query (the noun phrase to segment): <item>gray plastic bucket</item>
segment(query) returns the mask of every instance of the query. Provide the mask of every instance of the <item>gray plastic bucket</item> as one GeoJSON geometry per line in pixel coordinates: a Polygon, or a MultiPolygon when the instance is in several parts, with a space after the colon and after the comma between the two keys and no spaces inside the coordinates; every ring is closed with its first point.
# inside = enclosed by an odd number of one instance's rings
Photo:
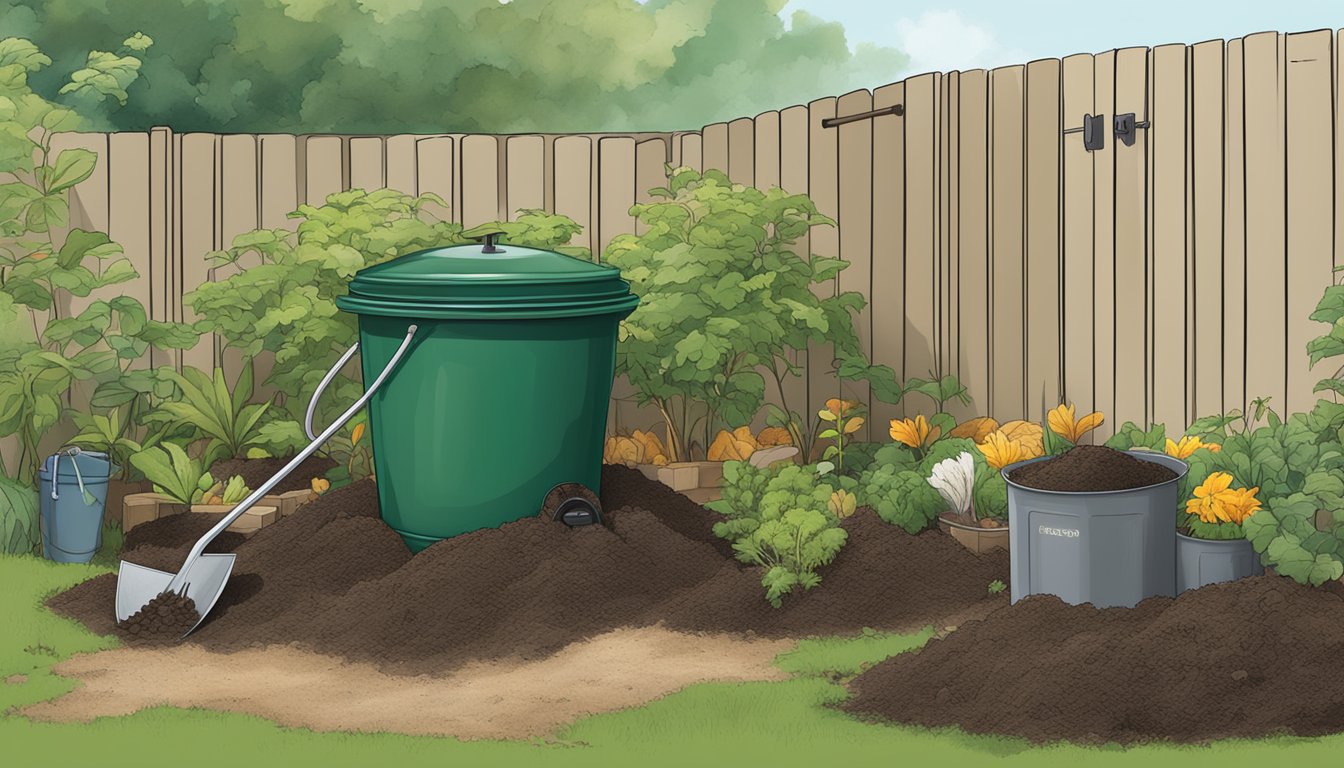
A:
{"type": "Polygon", "coordinates": [[[1262,574],[1264,569],[1250,541],[1245,539],[1219,540],[1208,540],[1187,536],[1178,532],[1176,536],[1177,559],[1177,593],[1215,583],[1230,581],[1262,574]]]}
{"type": "Polygon", "coordinates": [[[1083,492],[1049,491],[1024,487],[1006,479],[1017,468],[1054,457],[1043,457],[1013,464],[1002,469],[1008,488],[1010,543],[1011,603],[1033,594],[1053,594],[1069,604],[1090,603],[1097,607],[1132,606],[1150,596],[1175,596],[1175,531],[1179,481],[1188,471],[1187,463],[1164,454],[1142,451],[1126,451],[1136,458],[1161,464],[1178,473],[1174,479],[1154,485],[1119,491],[1083,492]]]}
{"type": "Polygon", "coordinates": [[[63,451],[47,458],[39,471],[39,502],[44,557],[56,562],[69,563],[88,563],[100,547],[103,517],[109,477],[116,469],[103,454],[88,452],[67,453],[63,451]]]}

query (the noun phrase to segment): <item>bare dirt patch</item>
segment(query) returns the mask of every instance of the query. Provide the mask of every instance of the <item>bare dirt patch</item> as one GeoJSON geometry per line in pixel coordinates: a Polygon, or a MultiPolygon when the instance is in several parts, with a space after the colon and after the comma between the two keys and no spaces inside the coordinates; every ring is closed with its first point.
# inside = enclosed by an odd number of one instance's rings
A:
{"type": "Polygon", "coordinates": [[[581,717],[640,705],[698,682],[776,680],[786,676],[770,662],[793,645],[790,641],[687,634],[654,627],[618,630],[569,646],[544,660],[473,662],[445,676],[393,676],[368,663],[354,662],[284,646],[220,654],[190,643],[166,649],[124,648],[73,657],[55,666],[56,673],[81,681],[78,689],[61,698],[29,707],[23,714],[36,720],[85,722],[103,716],[122,716],[154,706],[198,707],[257,715],[284,725],[323,731],[391,732],[476,739],[514,739],[544,736],[581,717]]]}

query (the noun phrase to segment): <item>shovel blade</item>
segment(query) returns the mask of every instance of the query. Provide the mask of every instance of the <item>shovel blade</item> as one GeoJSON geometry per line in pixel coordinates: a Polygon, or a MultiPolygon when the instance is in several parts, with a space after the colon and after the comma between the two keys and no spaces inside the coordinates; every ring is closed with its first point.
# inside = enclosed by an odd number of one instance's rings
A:
{"type": "Polygon", "coordinates": [[[172,588],[175,583],[183,585],[184,589],[173,588],[191,598],[199,615],[197,623],[185,633],[184,637],[200,625],[218,600],[227,582],[236,558],[235,554],[201,554],[186,571],[176,575],[122,561],[120,565],[116,602],[117,621],[124,621],[161,593],[172,588]]]}

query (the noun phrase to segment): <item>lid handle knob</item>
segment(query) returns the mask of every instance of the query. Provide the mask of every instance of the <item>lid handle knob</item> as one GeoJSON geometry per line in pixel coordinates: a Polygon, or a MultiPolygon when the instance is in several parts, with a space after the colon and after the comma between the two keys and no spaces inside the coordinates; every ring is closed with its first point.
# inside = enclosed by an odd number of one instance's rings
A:
{"type": "Polygon", "coordinates": [[[463,232],[463,235],[467,237],[480,240],[484,239],[484,245],[481,252],[487,254],[503,253],[505,249],[499,248],[495,245],[495,239],[505,233],[497,228],[482,226],[463,232]]]}

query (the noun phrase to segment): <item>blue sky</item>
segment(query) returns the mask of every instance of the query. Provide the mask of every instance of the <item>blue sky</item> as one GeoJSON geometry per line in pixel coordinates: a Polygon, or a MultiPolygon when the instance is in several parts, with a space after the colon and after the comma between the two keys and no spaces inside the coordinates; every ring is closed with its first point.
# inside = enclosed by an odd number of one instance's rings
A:
{"type": "Polygon", "coordinates": [[[1228,0],[1220,2],[1205,0],[1072,0],[944,0],[940,2],[913,2],[894,0],[790,0],[781,14],[787,18],[796,9],[843,23],[851,43],[870,42],[897,47],[911,55],[912,64],[905,74],[1018,64],[1036,59],[1136,45],[1197,42],[1209,39],[1239,37],[1249,33],[1270,30],[1288,32],[1327,28],[1344,28],[1344,0],[1228,0]]]}

